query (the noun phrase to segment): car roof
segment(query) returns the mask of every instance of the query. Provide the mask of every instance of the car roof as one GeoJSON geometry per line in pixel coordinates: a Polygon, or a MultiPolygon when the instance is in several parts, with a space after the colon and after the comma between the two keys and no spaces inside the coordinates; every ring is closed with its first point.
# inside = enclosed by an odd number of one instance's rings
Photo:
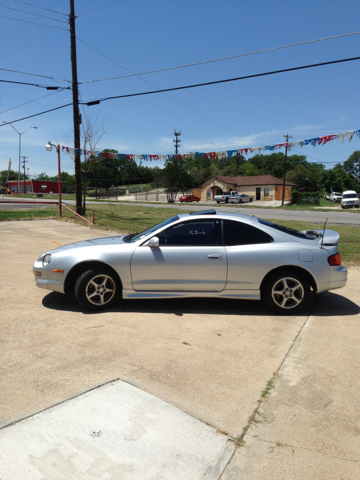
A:
{"type": "Polygon", "coordinates": [[[191,213],[186,213],[177,215],[182,219],[189,218],[198,218],[196,217],[204,218],[204,216],[212,218],[218,218],[239,220],[247,222],[251,222],[258,221],[257,217],[243,214],[227,212],[218,212],[214,209],[209,210],[201,211],[195,211],[191,213]]]}

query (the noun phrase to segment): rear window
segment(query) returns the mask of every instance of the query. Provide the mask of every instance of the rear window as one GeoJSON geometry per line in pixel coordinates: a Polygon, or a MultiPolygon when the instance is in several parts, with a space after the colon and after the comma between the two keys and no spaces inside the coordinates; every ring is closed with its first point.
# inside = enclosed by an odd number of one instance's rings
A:
{"type": "Polygon", "coordinates": [[[313,240],[316,238],[315,237],[308,235],[296,230],[281,225],[275,224],[266,220],[260,219],[258,219],[259,223],[260,223],[267,226],[279,231],[283,232],[296,237],[306,239],[313,240]]]}
{"type": "Polygon", "coordinates": [[[227,220],[223,220],[223,232],[224,244],[225,246],[244,245],[248,245],[269,243],[273,242],[273,238],[269,235],[258,228],[252,226],[242,222],[227,220]]]}

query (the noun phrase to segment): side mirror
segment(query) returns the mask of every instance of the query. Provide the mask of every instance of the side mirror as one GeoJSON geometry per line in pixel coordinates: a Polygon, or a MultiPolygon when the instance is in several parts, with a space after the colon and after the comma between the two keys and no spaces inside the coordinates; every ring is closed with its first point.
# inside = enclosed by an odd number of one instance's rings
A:
{"type": "Polygon", "coordinates": [[[149,243],[148,243],[150,248],[158,248],[159,246],[159,238],[155,236],[156,237],[152,237],[149,241],[149,243]]]}

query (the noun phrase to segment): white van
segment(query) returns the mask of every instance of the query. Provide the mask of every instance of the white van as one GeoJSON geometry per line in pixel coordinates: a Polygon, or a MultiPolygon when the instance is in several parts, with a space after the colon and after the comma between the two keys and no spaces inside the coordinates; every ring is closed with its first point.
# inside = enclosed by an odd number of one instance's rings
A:
{"type": "Polygon", "coordinates": [[[354,191],[348,190],[350,191],[344,191],[342,195],[341,205],[342,209],[355,207],[359,208],[359,199],[357,193],[354,191]]]}

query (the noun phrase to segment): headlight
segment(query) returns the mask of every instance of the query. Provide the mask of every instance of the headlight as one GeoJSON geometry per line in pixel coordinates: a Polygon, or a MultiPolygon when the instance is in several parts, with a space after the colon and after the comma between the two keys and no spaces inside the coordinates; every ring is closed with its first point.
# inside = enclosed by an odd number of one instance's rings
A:
{"type": "Polygon", "coordinates": [[[43,258],[42,262],[43,266],[45,266],[49,264],[51,260],[51,254],[46,254],[43,258]]]}

